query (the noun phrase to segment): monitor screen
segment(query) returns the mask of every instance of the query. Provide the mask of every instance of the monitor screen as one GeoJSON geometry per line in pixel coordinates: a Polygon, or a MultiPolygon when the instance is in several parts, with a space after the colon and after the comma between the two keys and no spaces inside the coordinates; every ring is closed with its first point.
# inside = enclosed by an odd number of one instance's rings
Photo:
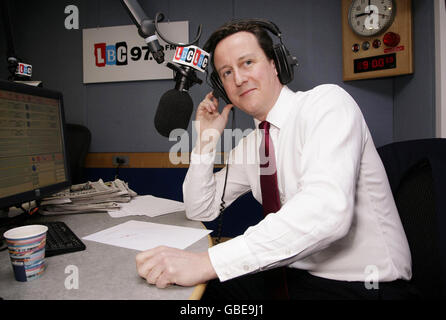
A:
{"type": "Polygon", "coordinates": [[[0,209],[3,209],[47,196],[70,186],[70,181],[65,148],[64,127],[64,116],[62,94],[58,92],[12,82],[0,81],[0,209]]]}

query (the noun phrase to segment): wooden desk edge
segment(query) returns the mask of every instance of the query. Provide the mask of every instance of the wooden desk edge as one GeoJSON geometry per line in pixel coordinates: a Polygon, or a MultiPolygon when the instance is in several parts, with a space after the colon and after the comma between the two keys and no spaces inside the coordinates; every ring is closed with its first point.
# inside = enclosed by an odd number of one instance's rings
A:
{"type": "MultiPolygon", "coordinates": [[[[200,284],[195,286],[194,290],[189,298],[189,300],[200,300],[206,288],[207,284],[208,283],[203,283],[205,284],[200,284]]],[[[213,242],[211,237],[208,233],[207,238],[208,236],[209,247],[211,247],[213,246],[213,242]]],[[[207,229],[203,223],[202,224],[205,229],[207,229]]]]}

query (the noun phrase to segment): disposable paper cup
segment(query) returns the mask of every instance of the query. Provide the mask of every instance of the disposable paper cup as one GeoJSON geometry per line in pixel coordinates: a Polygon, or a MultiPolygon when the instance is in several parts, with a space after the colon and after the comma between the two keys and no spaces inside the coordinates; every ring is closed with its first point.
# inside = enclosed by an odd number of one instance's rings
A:
{"type": "Polygon", "coordinates": [[[15,278],[18,281],[24,282],[33,280],[39,278],[43,273],[45,269],[45,250],[47,226],[39,225],[29,225],[10,229],[4,233],[4,237],[6,240],[15,278]]]}

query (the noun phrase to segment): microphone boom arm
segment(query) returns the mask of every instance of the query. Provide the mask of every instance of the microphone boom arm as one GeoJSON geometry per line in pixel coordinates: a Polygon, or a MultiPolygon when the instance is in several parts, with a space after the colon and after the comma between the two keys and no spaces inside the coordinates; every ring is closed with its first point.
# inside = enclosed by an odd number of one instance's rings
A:
{"type": "MultiPolygon", "coordinates": [[[[129,14],[134,24],[137,26],[139,35],[144,38],[148,45],[150,51],[158,64],[164,63],[164,54],[163,49],[158,42],[158,38],[155,32],[156,30],[154,21],[149,19],[148,18],[143,10],[137,0],[121,0],[121,2],[129,14]]],[[[161,15],[157,15],[157,19],[163,20],[165,16],[161,15]]]]}

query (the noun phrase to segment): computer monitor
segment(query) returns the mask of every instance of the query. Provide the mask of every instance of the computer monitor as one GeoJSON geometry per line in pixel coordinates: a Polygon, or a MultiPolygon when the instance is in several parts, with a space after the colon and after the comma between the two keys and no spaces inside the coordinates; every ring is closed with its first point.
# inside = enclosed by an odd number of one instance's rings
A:
{"type": "Polygon", "coordinates": [[[53,193],[69,187],[71,185],[65,145],[64,129],[65,125],[62,94],[59,92],[17,83],[0,80],[0,209],[7,209],[34,200],[38,200],[53,193]]]}

